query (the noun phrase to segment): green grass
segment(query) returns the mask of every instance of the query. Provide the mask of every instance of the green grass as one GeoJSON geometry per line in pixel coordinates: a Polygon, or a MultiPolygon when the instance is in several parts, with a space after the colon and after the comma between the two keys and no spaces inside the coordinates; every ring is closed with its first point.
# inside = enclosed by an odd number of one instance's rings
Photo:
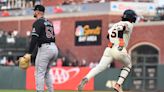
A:
{"type": "MultiPolygon", "coordinates": [[[[36,92],[32,90],[0,90],[0,92],[36,92]]],[[[83,92],[112,92],[112,91],[83,91],[83,92]]],[[[55,92],[77,92],[77,91],[68,91],[68,90],[65,90],[65,91],[57,91],[55,90],[55,92]]],[[[46,91],[47,92],[47,91],[46,91]]],[[[114,92],[114,91],[113,92],[114,92]]]]}

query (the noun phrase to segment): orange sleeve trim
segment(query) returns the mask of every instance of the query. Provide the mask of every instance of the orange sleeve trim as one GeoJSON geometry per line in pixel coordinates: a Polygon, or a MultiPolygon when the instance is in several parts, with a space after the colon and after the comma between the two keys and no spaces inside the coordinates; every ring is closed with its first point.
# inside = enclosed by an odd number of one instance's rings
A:
{"type": "Polygon", "coordinates": [[[113,43],[109,42],[108,44],[108,48],[109,46],[111,48],[113,45],[113,43]]]}
{"type": "Polygon", "coordinates": [[[123,39],[121,37],[119,40],[119,46],[124,46],[124,44],[125,44],[123,39]]]}

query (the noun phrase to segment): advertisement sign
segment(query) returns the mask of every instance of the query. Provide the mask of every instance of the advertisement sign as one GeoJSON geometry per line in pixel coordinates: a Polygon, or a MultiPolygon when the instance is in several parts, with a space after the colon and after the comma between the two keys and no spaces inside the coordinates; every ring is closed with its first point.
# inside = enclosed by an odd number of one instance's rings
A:
{"type": "MultiPolygon", "coordinates": [[[[80,82],[85,75],[89,72],[90,68],[86,67],[78,68],[80,67],[52,67],[50,71],[51,76],[52,74],[52,79],[54,86],[55,90],[77,90],[77,87],[80,82]]],[[[35,68],[33,67],[31,67],[27,69],[26,76],[26,89],[29,90],[34,90],[35,88],[35,81],[34,74],[35,68]]],[[[84,89],[85,90],[93,90],[94,86],[94,81],[92,78],[86,85],[84,89]]],[[[46,85],[45,84],[45,89],[47,89],[46,85]]]]}
{"type": "Polygon", "coordinates": [[[124,10],[129,9],[135,10],[138,14],[145,15],[155,15],[156,13],[156,4],[155,3],[151,3],[137,2],[116,2],[112,1],[110,4],[112,4],[110,6],[110,10],[114,12],[118,12],[122,13],[124,10]]]}
{"type": "Polygon", "coordinates": [[[102,25],[101,20],[89,20],[87,21],[77,21],[75,24],[75,45],[78,46],[93,45],[101,45],[101,34],[102,28],[101,23],[102,25]]]}

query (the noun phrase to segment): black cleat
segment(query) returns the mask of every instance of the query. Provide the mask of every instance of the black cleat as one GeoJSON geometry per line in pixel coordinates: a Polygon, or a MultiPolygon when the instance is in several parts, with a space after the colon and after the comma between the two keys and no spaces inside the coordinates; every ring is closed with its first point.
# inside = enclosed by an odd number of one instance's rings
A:
{"type": "Polygon", "coordinates": [[[83,78],[81,82],[78,86],[78,92],[82,92],[84,86],[88,81],[87,77],[86,79],[85,77],[84,80],[83,78]]]}

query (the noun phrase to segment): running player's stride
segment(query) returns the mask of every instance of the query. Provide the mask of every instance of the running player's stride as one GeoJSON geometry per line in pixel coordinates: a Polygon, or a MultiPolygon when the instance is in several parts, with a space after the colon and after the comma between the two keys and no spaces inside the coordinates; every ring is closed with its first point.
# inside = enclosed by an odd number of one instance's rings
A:
{"type": "Polygon", "coordinates": [[[128,9],[129,10],[125,10],[123,14],[122,19],[121,21],[115,24],[108,30],[108,34],[107,37],[109,41],[108,46],[105,50],[102,57],[101,58],[100,63],[87,74],[82,80],[78,87],[78,90],[81,91],[85,85],[90,79],[98,74],[104,70],[115,60],[119,60],[124,66],[122,69],[118,80],[114,87],[114,89],[118,92],[120,92],[121,88],[121,84],[122,85],[124,81],[127,77],[132,67],[131,59],[127,52],[126,48],[128,44],[128,42],[130,38],[133,28],[133,24],[131,23],[135,23],[137,18],[137,14],[132,10],[128,9]]]}

